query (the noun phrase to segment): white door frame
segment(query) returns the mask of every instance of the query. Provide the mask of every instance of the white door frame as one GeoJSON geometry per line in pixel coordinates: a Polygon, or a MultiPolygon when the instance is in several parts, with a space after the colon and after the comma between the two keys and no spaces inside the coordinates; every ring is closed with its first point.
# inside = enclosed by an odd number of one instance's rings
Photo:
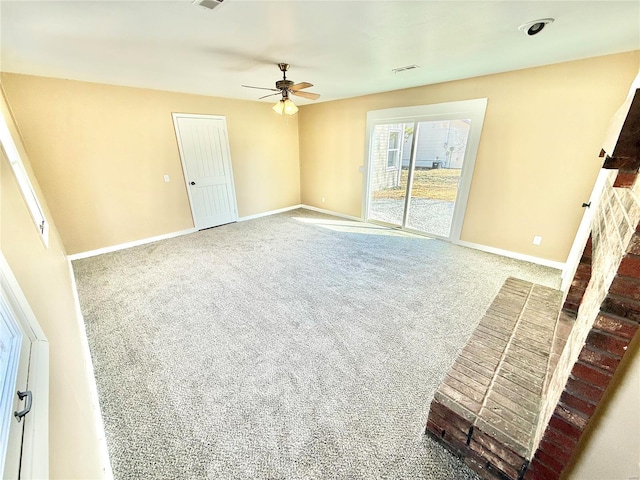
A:
{"type": "Polygon", "coordinates": [[[22,457],[20,467],[20,479],[41,478],[49,478],[49,343],[8,264],[0,251],[0,288],[2,295],[7,301],[22,329],[31,341],[31,349],[28,378],[28,389],[32,392],[33,400],[31,411],[22,420],[24,424],[22,447],[22,457]]]}
{"type": "Polygon", "coordinates": [[[221,120],[224,127],[224,133],[226,153],[229,160],[229,174],[231,182],[231,189],[230,193],[232,198],[233,210],[233,217],[232,221],[237,221],[238,217],[237,199],[235,189],[235,183],[233,175],[233,167],[231,159],[231,155],[228,134],[228,130],[226,120],[226,116],[198,114],[172,113],[175,134],[178,146],[180,159],[182,167],[185,185],[187,191],[191,213],[193,223],[195,228],[197,228],[196,218],[193,203],[190,186],[188,182],[188,174],[184,158],[184,154],[179,133],[178,118],[212,119],[221,120]]]}
{"type": "Polygon", "coordinates": [[[400,123],[412,123],[424,121],[435,121],[449,118],[453,115],[463,118],[471,118],[471,125],[461,173],[450,233],[448,240],[455,243],[459,241],[464,220],[470,188],[484,120],[487,103],[487,98],[477,99],[407,107],[402,107],[377,110],[367,112],[366,141],[365,161],[362,212],[362,220],[366,222],[369,216],[370,182],[372,175],[373,164],[371,160],[374,129],[377,124],[400,123]]]}

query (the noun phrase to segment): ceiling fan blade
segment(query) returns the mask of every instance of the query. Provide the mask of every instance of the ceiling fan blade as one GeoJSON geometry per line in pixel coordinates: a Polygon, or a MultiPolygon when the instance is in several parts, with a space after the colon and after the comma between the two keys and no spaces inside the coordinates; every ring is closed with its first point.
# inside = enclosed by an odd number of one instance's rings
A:
{"type": "Polygon", "coordinates": [[[241,85],[242,87],[249,88],[266,90],[275,91],[279,92],[279,89],[271,88],[261,87],[246,85],[241,85]]]}
{"type": "Polygon", "coordinates": [[[313,86],[313,84],[306,82],[302,82],[291,86],[290,89],[292,91],[296,91],[311,87],[313,86]]]}
{"type": "Polygon", "coordinates": [[[277,93],[269,94],[266,95],[258,98],[259,99],[261,99],[277,95],[280,95],[281,92],[279,90],[277,93]]]}
{"type": "Polygon", "coordinates": [[[314,100],[319,99],[320,95],[315,93],[298,91],[291,91],[292,95],[298,96],[309,99],[314,100]]]}

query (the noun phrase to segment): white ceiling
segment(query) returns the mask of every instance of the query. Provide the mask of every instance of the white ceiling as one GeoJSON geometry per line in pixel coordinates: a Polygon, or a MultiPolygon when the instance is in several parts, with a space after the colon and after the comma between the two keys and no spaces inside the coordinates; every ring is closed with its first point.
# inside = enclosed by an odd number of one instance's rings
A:
{"type": "MultiPolygon", "coordinates": [[[[296,82],[307,81],[315,85],[308,90],[322,94],[319,102],[595,56],[640,49],[640,1],[482,1],[403,1],[395,0],[327,1],[227,0],[213,11],[193,4],[189,0],[167,1],[58,1],[2,0],[0,4],[0,67],[3,71],[254,100],[263,92],[240,87],[244,84],[272,87],[281,75],[276,65],[279,61],[292,64],[288,77],[296,82]],[[551,16],[556,21],[534,38],[517,30],[522,23],[551,16]],[[395,74],[391,69],[415,63],[422,68],[395,74]]],[[[304,104],[310,101],[296,98],[296,103],[304,104]]]]}

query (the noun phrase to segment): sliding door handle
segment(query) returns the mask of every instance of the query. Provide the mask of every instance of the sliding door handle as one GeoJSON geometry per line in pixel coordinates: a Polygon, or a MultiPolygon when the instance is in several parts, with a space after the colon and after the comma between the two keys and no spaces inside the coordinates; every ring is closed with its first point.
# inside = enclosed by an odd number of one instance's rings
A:
{"type": "Polygon", "coordinates": [[[27,398],[25,408],[19,412],[17,411],[13,414],[19,423],[23,417],[31,411],[32,405],[32,392],[27,390],[23,392],[18,391],[17,394],[20,400],[22,400],[26,397],[27,398]]]}

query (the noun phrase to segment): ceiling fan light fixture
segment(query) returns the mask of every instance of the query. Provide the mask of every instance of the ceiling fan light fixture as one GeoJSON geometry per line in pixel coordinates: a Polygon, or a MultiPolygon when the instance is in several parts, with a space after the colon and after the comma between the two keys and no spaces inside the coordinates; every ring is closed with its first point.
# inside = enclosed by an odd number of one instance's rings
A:
{"type": "Polygon", "coordinates": [[[298,112],[298,108],[294,103],[293,101],[288,98],[284,101],[284,113],[288,115],[293,115],[297,113],[298,112]]]}
{"type": "Polygon", "coordinates": [[[282,95],[281,99],[271,108],[280,115],[295,115],[298,111],[298,107],[290,100],[289,95],[297,96],[311,100],[317,100],[320,96],[320,94],[304,91],[306,88],[313,87],[313,83],[305,82],[296,83],[286,78],[286,72],[289,68],[289,64],[279,63],[278,66],[283,75],[283,79],[276,82],[275,88],[262,87],[247,85],[242,85],[243,87],[269,91],[273,92],[258,98],[260,100],[264,98],[270,97],[278,95],[282,95]]]}
{"type": "Polygon", "coordinates": [[[284,100],[279,100],[272,108],[273,110],[280,115],[282,115],[284,110],[284,100]]]}
{"type": "Polygon", "coordinates": [[[298,111],[298,107],[288,98],[281,100],[275,104],[272,108],[275,112],[281,115],[283,114],[290,115],[295,115],[298,111]]]}

